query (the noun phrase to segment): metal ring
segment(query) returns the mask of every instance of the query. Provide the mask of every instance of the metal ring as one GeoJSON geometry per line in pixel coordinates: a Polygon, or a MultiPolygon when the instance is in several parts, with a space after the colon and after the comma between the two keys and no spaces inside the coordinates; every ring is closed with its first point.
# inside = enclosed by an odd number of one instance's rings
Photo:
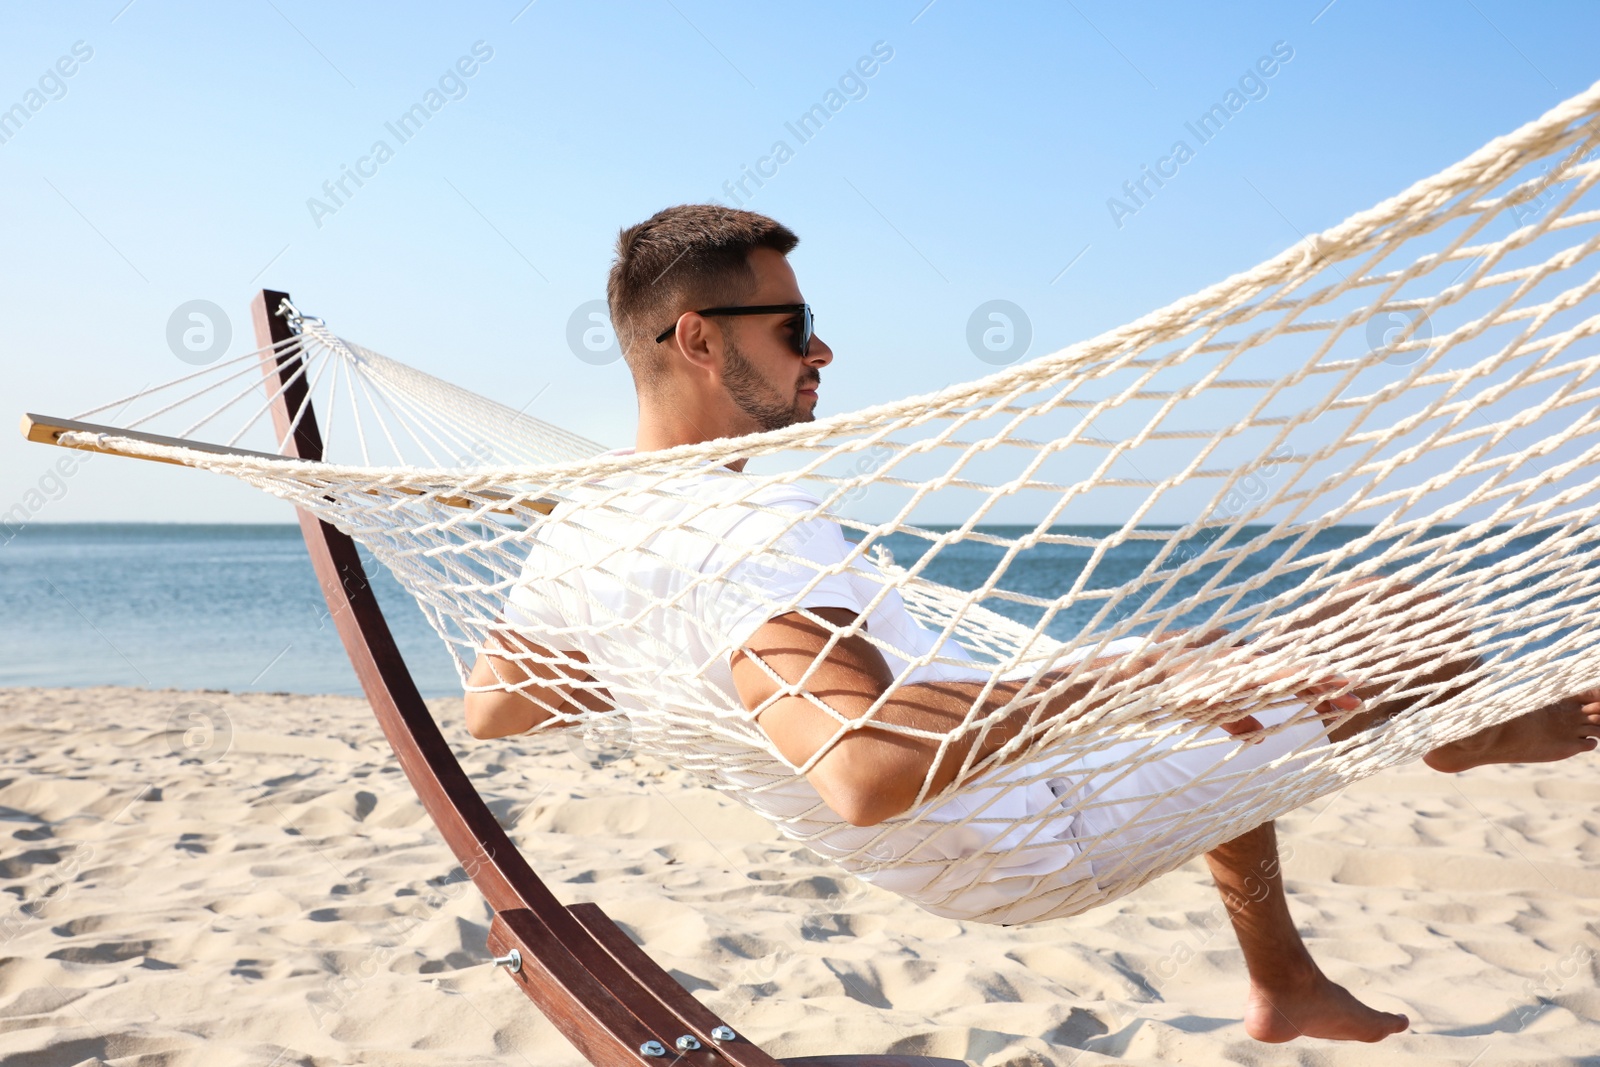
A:
{"type": "Polygon", "coordinates": [[[320,327],[325,327],[325,321],[320,317],[304,315],[288,298],[283,298],[274,314],[284,318],[287,324],[293,332],[300,333],[306,323],[312,323],[320,327]]]}

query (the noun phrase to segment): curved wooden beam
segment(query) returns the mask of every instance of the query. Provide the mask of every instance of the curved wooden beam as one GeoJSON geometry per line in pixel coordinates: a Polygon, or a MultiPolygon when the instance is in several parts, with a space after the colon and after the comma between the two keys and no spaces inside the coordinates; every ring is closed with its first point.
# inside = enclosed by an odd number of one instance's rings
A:
{"type": "MultiPolygon", "coordinates": [[[[516,949],[522,964],[509,974],[568,1040],[597,1067],[778,1067],[779,1062],[737,1034],[728,1039],[722,1022],[657,965],[595,905],[563,906],[542,882],[491,813],[449,747],[415,685],[364,572],[355,541],[309,512],[298,510],[300,526],[330,613],[366,696],[410,784],[461,865],[496,913],[489,932],[489,948],[502,957],[516,949]]],[[[252,302],[252,316],[277,433],[295,459],[322,460],[322,440],[303,375],[296,373],[302,355],[281,309],[289,294],[265,289],[252,302]]],[[[786,1061],[792,1067],[963,1067],[958,1061],[892,1056],[810,1058],[786,1061]]]]}

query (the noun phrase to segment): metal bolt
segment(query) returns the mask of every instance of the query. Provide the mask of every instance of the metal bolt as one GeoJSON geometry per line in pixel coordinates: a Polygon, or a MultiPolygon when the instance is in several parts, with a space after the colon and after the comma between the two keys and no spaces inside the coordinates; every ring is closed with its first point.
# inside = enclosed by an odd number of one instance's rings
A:
{"type": "Polygon", "coordinates": [[[642,1044],[639,1050],[641,1054],[647,1057],[663,1057],[668,1054],[666,1049],[659,1041],[651,1040],[642,1044]]]}
{"type": "Polygon", "coordinates": [[[725,1025],[720,1025],[713,1028],[710,1035],[715,1041],[722,1042],[737,1040],[737,1034],[733,1029],[725,1025]]]}
{"type": "Polygon", "coordinates": [[[518,949],[513,948],[504,957],[495,957],[492,961],[494,965],[507,967],[510,972],[519,974],[522,963],[522,958],[518,949]]]}
{"type": "Polygon", "coordinates": [[[691,1035],[684,1035],[676,1038],[675,1047],[682,1052],[688,1052],[698,1050],[702,1047],[698,1039],[691,1035]]]}

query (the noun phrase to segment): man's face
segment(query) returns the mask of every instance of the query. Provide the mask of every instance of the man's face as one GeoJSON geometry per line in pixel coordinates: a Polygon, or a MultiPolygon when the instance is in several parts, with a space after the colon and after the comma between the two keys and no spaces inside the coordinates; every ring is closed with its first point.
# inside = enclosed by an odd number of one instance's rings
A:
{"type": "MultiPolygon", "coordinates": [[[[798,334],[797,316],[775,315],[734,316],[720,320],[726,340],[721,382],[736,406],[755,423],[758,430],[768,430],[814,419],[821,368],[831,362],[832,351],[819,337],[813,336],[804,360],[796,353],[793,340],[798,334]]],[[[742,305],[797,304],[805,302],[790,264],[782,254],[770,249],[755,249],[749,260],[757,285],[742,305]]]]}

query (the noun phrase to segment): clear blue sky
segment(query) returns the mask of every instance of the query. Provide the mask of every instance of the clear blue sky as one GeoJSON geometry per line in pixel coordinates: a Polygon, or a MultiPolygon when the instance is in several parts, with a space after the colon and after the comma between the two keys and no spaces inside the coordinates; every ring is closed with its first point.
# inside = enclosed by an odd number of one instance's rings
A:
{"type": "MultiPolygon", "coordinates": [[[[966,0],[778,5],[684,1],[328,5],[288,0],[8,4],[0,47],[0,108],[40,103],[0,146],[4,408],[68,415],[187,369],[166,347],[167,318],[186,300],[209,299],[233,313],[234,356],[251,347],[245,303],[259,287],[285,288],[344,335],[515,406],[539,393],[531,412],[613,446],[632,442],[634,408],[625,366],[578,360],[565,339],[573,309],[600,296],[616,230],[672,203],[730,198],[724,188],[784,140],[794,152],[745,202],[802,234],[793,262],[837,359],[828,376],[824,414],[940,387],[994,370],[968,351],[965,323],[977,304],[1003,298],[1023,307],[1034,325],[1033,356],[1095,334],[1250,265],[1435,171],[1599,79],[1600,6],[1476,0],[1396,5],[1360,0],[1244,4],[976,3],[966,0]],[[1279,42],[1292,51],[1253,101],[1137,214],[1115,225],[1106,203],[1279,42]],[[478,46],[471,76],[445,80],[444,105],[403,145],[387,128],[478,46]],[[878,46],[872,77],[845,81],[844,105],[804,144],[788,128],[878,46]],[[358,164],[376,172],[335,205],[322,186],[358,164]],[[393,158],[361,164],[382,139],[393,158]]],[[[105,458],[85,466],[35,520],[288,520],[286,506],[224,479],[105,458]]],[[[0,435],[0,512],[22,497],[60,454],[0,435]]]]}

